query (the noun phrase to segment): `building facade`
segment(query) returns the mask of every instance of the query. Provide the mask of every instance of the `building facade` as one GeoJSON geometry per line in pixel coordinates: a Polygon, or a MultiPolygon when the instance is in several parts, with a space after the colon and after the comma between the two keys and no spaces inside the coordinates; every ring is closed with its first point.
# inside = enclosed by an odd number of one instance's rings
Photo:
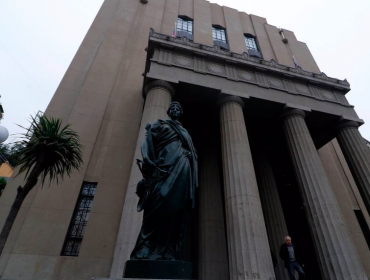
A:
{"type": "MultiPolygon", "coordinates": [[[[370,275],[370,174],[370,152],[357,129],[363,122],[344,96],[351,90],[348,82],[329,77],[320,70],[306,44],[298,41],[293,32],[269,25],[266,19],[202,0],[105,0],[100,10],[48,107],[45,114],[63,119],[64,124],[70,123],[79,134],[84,148],[84,164],[81,170],[58,184],[33,189],[22,206],[0,259],[0,279],[56,279],[80,280],[95,277],[122,278],[125,263],[134,247],[143,215],[136,211],[137,197],[134,190],[141,176],[135,160],[140,157],[140,145],[145,133],[144,125],[165,118],[171,100],[180,101],[184,110],[182,123],[192,136],[199,155],[199,185],[196,210],[190,211],[185,257],[193,263],[194,279],[288,279],[281,260],[273,267],[271,254],[278,256],[279,247],[286,235],[291,235],[294,243],[304,252],[305,269],[309,279],[368,279],[370,275]]],[[[12,179],[0,199],[0,226],[4,223],[19,186],[24,182],[20,176],[12,179]]]]}

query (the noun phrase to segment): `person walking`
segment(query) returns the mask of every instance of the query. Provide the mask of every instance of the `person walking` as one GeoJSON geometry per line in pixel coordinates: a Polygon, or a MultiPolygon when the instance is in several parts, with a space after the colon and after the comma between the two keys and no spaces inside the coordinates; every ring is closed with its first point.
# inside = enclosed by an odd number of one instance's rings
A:
{"type": "Polygon", "coordinates": [[[305,274],[302,268],[299,264],[298,261],[297,256],[299,257],[295,248],[291,241],[291,237],[286,235],[285,239],[285,243],[282,244],[280,248],[280,252],[279,254],[280,258],[284,261],[284,265],[288,272],[290,279],[291,280],[296,280],[295,275],[295,271],[297,271],[299,275],[299,280],[304,280],[305,278],[305,274]]]}

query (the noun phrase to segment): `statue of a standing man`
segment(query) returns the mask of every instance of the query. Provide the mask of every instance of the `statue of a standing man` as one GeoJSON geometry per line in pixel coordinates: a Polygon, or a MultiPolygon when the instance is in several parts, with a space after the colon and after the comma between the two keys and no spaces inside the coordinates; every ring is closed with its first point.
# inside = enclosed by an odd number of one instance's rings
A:
{"type": "Polygon", "coordinates": [[[141,147],[143,161],[137,160],[144,178],[138,183],[137,192],[140,199],[138,205],[138,211],[144,210],[143,224],[134,249],[131,255],[131,260],[182,260],[183,240],[185,229],[185,213],[188,205],[195,206],[195,190],[198,185],[197,154],[189,134],[182,126],[179,120],[182,114],[181,105],[177,102],[171,102],[167,112],[171,120],[159,120],[146,127],[147,133],[141,147]]]}

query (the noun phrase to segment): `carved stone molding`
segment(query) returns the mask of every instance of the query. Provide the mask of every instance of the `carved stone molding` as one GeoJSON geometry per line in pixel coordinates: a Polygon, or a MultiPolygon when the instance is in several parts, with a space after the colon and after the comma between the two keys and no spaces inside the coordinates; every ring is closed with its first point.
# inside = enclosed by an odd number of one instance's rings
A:
{"type": "Polygon", "coordinates": [[[223,75],[225,71],[223,66],[217,64],[211,63],[209,64],[208,65],[208,69],[211,73],[221,75],[223,75]]]}
{"type": "Polygon", "coordinates": [[[239,72],[239,76],[242,80],[247,81],[253,81],[255,80],[254,75],[255,74],[248,72],[244,71],[240,71],[242,72],[239,72]]]}
{"type": "Polygon", "coordinates": [[[182,66],[189,67],[191,64],[190,58],[189,60],[187,57],[181,56],[175,56],[175,64],[182,66]]]}
{"type": "Polygon", "coordinates": [[[330,100],[335,100],[334,94],[331,92],[327,90],[321,90],[321,95],[322,93],[323,98],[330,100]]]}
{"type": "MultiPolygon", "coordinates": [[[[260,66],[253,68],[246,67],[241,63],[235,63],[231,60],[226,60],[223,65],[219,60],[213,60],[213,57],[199,53],[189,55],[173,48],[169,50],[161,45],[154,49],[154,52],[151,58],[151,63],[158,63],[163,65],[182,68],[206,75],[216,75],[221,78],[224,78],[230,81],[253,84],[262,87],[283,91],[289,94],[300,95],[318,100],[318,101],[335,103],[347,107],[352,107],[348,102],[342,90],[337,87],[330,87],[326,84],[314,83],[307,82],[300,80],[295,80],[292,75],[277,75],[268,71],[264,71],[260,66]]],[[[158,76],[152,77],[156,79],[162,78],[158,76]]],[[[274,64],[276,62],[272,61],[270,63],[274,64]]]]}
{"type": "Polygon", "coordinates": [[[296,84],[296,88],[298,92],[303,94],[310,95],[310,92],[309,87],[303,84],[296,84]]]}
{"type": "Polygon", "coordinates": [[[284,87],[283,82],[279,79],[274,78],[270,78],[269,77],[268,82],[272,87],[283,89],[284,87]]]}
{"type": "Polygon", "coordinates": [[[310,79],[314,81],[318,81],[323,83],[327,83],[336,84],[347,92],[351,89],[349,87],[350,85],[347,80],[341,80],[329,77],[323,72],[319,73],[320,74],[307,71],[298,66],[294,68],[284,65],[279,64],[274,60],[267,61],[260,58],[256,58],[248,55],[247,53],[239,54],[231,52],[226,50],[222,50],[218,48],[204,45],[187,40],[184,41],[182,38],[177,38],[155,32],[152,28],[150,34],[150,39],[157,39],[166,41],[170,44],[174,43],[193,48],[196,52],[203,51],[216,56],[222,55],[222,56],[240,60],[253,65],[260,65],[264,68],[266,66],[270,68],[269,70],[279,71],[283,71],[287,74],[297,74],[303,78],[310,79]]]}
{"type": "MultiPolygon", "coordinates": [[[[199,73],[206,74],[212,74],[236,82],[249,83],[266,88],[283,91],[289,94],[300,95],[307,97],[313,98],[319,101],[324,101],[339,104],[346,107],[351,107],[343,93],[336,88],[332,89],[325,87],[318,83],[306,83],[292,79],[292,75],[283,75],[279,76],[275,75],[256,66],[254,69],[243,67],[243,64],[237,64],[232,61],[226,61],[222,65],[219,61],[214,62],[211,57],[201,55],[201,53],[197,53],[193,56],[188,55],[181,53],[176,53],[174,49],[170,51],[164,50],[160,47],[155,49],[151,61],[164,65],[173,66],[182,68],[199,73]]],[[[272,60],[272,64],[276,63],[272,60]]]]}

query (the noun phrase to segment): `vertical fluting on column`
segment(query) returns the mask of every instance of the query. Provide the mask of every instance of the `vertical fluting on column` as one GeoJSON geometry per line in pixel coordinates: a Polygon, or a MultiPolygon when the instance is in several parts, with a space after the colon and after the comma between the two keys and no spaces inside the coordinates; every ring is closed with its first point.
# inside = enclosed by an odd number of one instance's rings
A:
{"type": "Polygon", "coordinates": [[[352,121],[348,121],[337,126],[337,139],[351,171],[361,195],[368,212],[370,215],[370,151],[368,147],[367,147],[363,138],[358,130],[358,124],[352,121]]]}
{"type": "Polygon", "coordinates": [[[141,144],[146,132],[145,127],[147,123],[152,123],[160,119],[167,119],[167,110],[171,102],[171,98],[174,93],[173,87],[169,83],[158,80],[147,85],[145,89],[146,98],[139,133],[133,162],[125,199],[115,250],[110,276],[112,278],[119,279],[123,277],[124,266],[130,255],[135,245],[140,229],[142,221],[142,212],[138,213],[137,208],[138,198],[135,192],[138,181],[142,179],[142,176],[136,164],[136,159],[141,157],[141,144]]]}
{"type": "Polygon", "coordinates": [[[240,98],[231,96],[223,98],[219,101],[220,111],[221,137],[225,195],[227,230],[229,266],[230,280],[243,279],[275,279],[266,230],[261,205],[246,128],[242,108],[243,102],[240,98]]]}
{"type": "Polygon", "coordinates": [[[200,162],[199,167],[199,217],[199,279],[206,279],[221,280],[228,279],[229,272],[228,270],[227,247],[225,231],[225,224],[222,198],[221,179],[217,156],[218,150],[214,142],[210,139],[202,148],[199,158],[200,162]]]}
{"type": "Polygon", "coordinates": [[[283,113],[283,125],[288,148],[304,205],[315,247],[323,279],[341,280],[362,279],[368,279],[365,273],[353,244],[350,238],[348,230],[320,159],[304,119],[305,114],[302,110],[290,109],[283,113]]]}
{"type": "Polygon", "coordinates": [[[289,277],[283,263],[279,257],[280,246],[283,243],[284,237],[288,235],[288,231],[279,196],[271,164],[268,156],[268,152],[264,149],[260,149],[256,154],[256,170],[257,178],[263,211],[270,247],[271,251],[274,253],[278,260],[278,266],[275,268],[276,280],[289,280],[289,277]]]}

